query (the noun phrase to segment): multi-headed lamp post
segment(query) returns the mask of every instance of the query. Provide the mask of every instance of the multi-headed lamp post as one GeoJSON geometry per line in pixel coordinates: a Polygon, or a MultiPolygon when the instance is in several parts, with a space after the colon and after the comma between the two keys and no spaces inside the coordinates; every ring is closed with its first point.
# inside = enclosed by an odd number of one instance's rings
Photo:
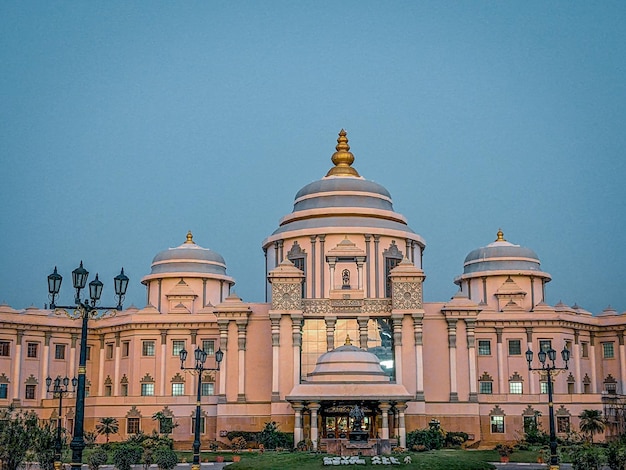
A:
{"type": "Polygon", "coordinates": [[[200,470],[200,439],[201,401],[202,381],[202,376],[204,371],[219,371],[221,362],[224,355],[220,348],[215,354],[215,359],[217,364],[216,368],[204,368],[207,357],[207,352],[198,347],[194,352],[195,364],[191,367],[184,366],[188,353],[185,349],[180,350],[181,370],[195,370],[198,374],[197,397],[195,419],[193,450],[193,459],[192,470],[200,470]]]}
{"type": "Polygon", "coordinates": [[[561,353],[562,358],[565,364],[564,367],[556,367],[555,363],[557,352],[551,348],[547,351],[541,350],[538,354],[538,356],[541,367],[535,368],[532,367],[533,353],[529,348],[526,354],[526,359],[528,363],[528,367],[529,371],[538,371],[547,375],[547,386],[549,405],[550,450],[550,470],[559,470],[557,450],[557,444],[555,428],[553,402],[553,383],[552,379],[553,375],[557,375],[561,371],[568,370],[568,362],[570,358],[570,352],[565,346],[561,353]]]}
{"type": "Polygon", "coordinates": [[[122,267],[121,273],[114,278],[115,293],[118,300],[117,307],[105,307],[97,306],[101,296],[103,284],[98,278],[98,273],[89,284],[89,292],[90,300],[82,300],[80,294],[86,285],[89,273],[84,267],[81,260],[79,267],[72,271],[73,286],[75,290],[75,305],[71,306],[56,305],[55,300],[60,290],[62,279],[55,266],[53,273],[48,276],[48,288],[51,300],[50,307],[56,313],[64,313],[72,319],[82,319],[82,324],[76,400],[76,414],[73,437],[70,446],[72,450],[72,460],[71,464],[72,470],[80,470],[82,466],[82,454],[85,446],[84,437],[84,415],[85,397],[88,320],[91,318],[96,319],[115,315],[116,311],[122,309],[122,304],[127,288],[129,280],[122,267]],[[69,313],[64,309],[70,309],[69,313]]]}
{"type": "MultiPolygon", "coordinates": [[[[53,380],[49,375],[46,379],[46,389],[48,393],[52,392],[54,397],[58,396],[59,400],[59,405],[57,421],[57,431],[55,443],[55,457],[54,466],[56,470],[60,470],[61,466],[62,442],[61,436],[62,428],[61,424],[62,408],[62,404],[63,396],[71,392],[69,389],[70,379],[66,376],[62,380],[60,376],[53,380]],[[49,388],[53,386],[52,390],[49,388]]],[[[73,389],[72,392],[76,390],[78,380],[74,376],[71,380],[73,389]]]]}

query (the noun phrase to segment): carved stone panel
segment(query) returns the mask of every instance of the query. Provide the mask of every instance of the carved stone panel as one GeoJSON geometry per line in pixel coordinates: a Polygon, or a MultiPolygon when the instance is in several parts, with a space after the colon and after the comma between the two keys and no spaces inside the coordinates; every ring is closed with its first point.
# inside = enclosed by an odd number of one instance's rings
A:
{"type": "Polygon", "coordinates": [[[422,302],[422,282],[393,282],[392,301],[392,305],[393,309],[404,309],[408,310],[413,309],[421,309],[423,305],[422,302]]]}
{"type": "Polygon", "coordinates": [[[301,283],[272,283],[272,309],[277,310],[299,310],[302,308],[301,287],[301,283]]]}

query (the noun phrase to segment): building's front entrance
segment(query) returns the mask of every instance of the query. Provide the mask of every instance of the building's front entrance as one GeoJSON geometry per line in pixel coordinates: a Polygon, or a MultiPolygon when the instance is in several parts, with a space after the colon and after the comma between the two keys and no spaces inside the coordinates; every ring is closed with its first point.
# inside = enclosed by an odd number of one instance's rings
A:
{"type": "MultiPolygon", "coordinates": [[[[322,437],[329,439],[350,439],[350,434],[354,430],[354,418],[350,417],[350,412],[356,403],[344,403],[340,404],[334,403],[323,404],[320,410],[322,433],[322,437]]],[[[361,409],[365,415],[360,426],[360,431],[367,431],[371,439],[377,437],[376,428],[376,423],[377,403],[358,403],[361,409]]]]}

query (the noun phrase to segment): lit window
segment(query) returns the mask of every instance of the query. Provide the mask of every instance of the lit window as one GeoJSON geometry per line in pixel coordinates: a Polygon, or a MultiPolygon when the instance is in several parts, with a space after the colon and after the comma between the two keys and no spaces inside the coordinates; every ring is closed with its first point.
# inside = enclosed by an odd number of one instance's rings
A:
{"type": "Polygon", "coordinates": [[[494,433],[504,433],[504,416],[496,415],[498,416],[491,416],[491,432],[494,433]]]}
{"type": "Polygon", "coordinates": [[[204,396],[210,396],[214,395],[214,383],[205,383],[207,382],[201,384],[201,395],[204,396]]]}
{"type": "Polygon", "coordinates": [[[481,381],[483,382],[479,382],[479,393],[484,394],[492,394],[492,387],[493,385],[491,381],[481,381]]]}
{"type": "Polygon", "coordinates": [[[490,340],[479,340],[478,343],[478,355],[482,356],[486,356],[491,355],[491,344],[490,340]]]}
{"type": "Polygon", "coordinates": [[[509,355],[512,356],[517,355],[521,355],[521,340],[517,339],[518,340],[509,340],[508,344],[509,350],[509,355]]]}
{"type": "Polygon", "coordinates": [[[8,398],[8,384],[4,383],[3,383],[1,384],[0,385],[0,399],[4,399],[8,398]]]}
{"type": "Polygon", "coordinates": [[[66,359],[65,358],[65,351],[66,345],[64,344],[56,344],[55,347],[55,359],[60,360],[66,359]]]}
{"type": "Polygon", "coordinates": [[[202,347],[203,351],[207,353],[207,355],[214,355],[214,340],[203,340],[202,343],[202,347]]]}
{"type": "Polygon", "coordinates": [[[558,416],[557,419],[557,432],[560,433],[569,433],[570,431],[570,417],[568,416],[558,416]]]}
{"type": "MultiPolygon", "coordinates": [[[[200,433],[203,434],[205,433],[205,421],[204,417],[201,417],[200,420],[200,433]]],[[[192,423],[191,430],[191,434],[194,434],[195,430],[195,417],[192,417],[192,423]]]]}
{"type": "Polygon", "coordinates": [[[547,381],[541,381],[540,384],[540,393],[543,394],[547,394],[548,392],[548,385],[547,381]]]}
{"type": "Polygon", "coordinates": [[[175,396],[180,396],[184,395],[184,383],[172,383],[172,395],[175,396]]]}
{"type": "Polygon", "coordinates": [[[143,341],[142,344],[142,355],[145,356],[155,356],[155,342],[153,341],[143,341]]]}
{"type": "Polygon", "coordinates": [[[127,434],[138,434],[140,431],[140,419],[138,418],[127,418],[127,434]]]}
{"type": "Polygon", "coordinates": [[[141,386],[141,395],[144,396],[154,396],[154,383],[142,383],[141,386]]]}
{"type": "Polygon", "coordinates": [[[28,343],[27,346],[27,357],[30,358],[37,358],[38,356],[38,349],[39,343],[28,343]]]}
{"type": "Polygon", "coordinates": [[[174,340],[173,343],[173,355],[175,356],[179,356],[181,351],[186,348],[185,347],[185,341],[183,340],[174,340]]]}
{"type": "Polygon", "coordinates": [[[31,384],[27,384],[25,388],[25,399],[29,399],[31,400],[35,399],[36,393],[36,385],[31,384]]]}
{"type": "Polygon", "coordinates": [[[10,355],[10,342],[8,341],[0,341],[0,356],[7,357],[10,355]]]}
{"type": "Polygon", "coordinates": [[[516,381],[511,381],[513,382],[509,382],[509,393],[512,394],[522,394],[523,392],[523,386],[522,382],[516,381]]]}
{"type": "Polygon", "coordinates": [[[604,342],[603,344],[602,342],[603,354],[603,358],[607,359],[612,358],[614,358],[614,343],[612,342],[604,342]]]}

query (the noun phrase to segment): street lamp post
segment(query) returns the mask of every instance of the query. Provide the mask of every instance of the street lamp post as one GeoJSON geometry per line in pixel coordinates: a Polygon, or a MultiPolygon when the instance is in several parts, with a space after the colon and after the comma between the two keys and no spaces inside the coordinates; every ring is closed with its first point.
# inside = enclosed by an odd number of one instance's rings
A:
{"type": "Polygon", "coordinates": [[[98,319],[108,316],[113,316],[118,310],[122,310],[122,304],[127,288],[129,280],[122,267],[121,273],[114,278],[115,293],[118,300],[117,307],[102,307],[95,305],[99,302],[104,284],[98,278],[98,273],[89,284],[89,292],[90,300],[81,300],[80,292],[85,287],[89,274],[81,261],[79,267],[72,271],[73,286],[75,290],[75,305],[71,306],[56,305],[55,300],[60,290],[62,279],[55,266],[53,273],[48,276],[48,288],[51,301],[50,308],[57,313],[63,313],[73,319],[81,319],[82,323],[76,400],[76,414],[73,437],[70,446],[72,450],[72,460],[71,464],[72,470],[80,470],[82,466],[82,454],[85,446],[84,437],[84,416],[85,396],[88,322],[89,318],[98,319]],[[64,309],[74,310],[69,312],[64,309]]]}
{"type": "MultiPolygon", "coordinates": [[[[62,450],[62,443],[61,434],[62,428],[61,424],[62,408],[62,404],[63,396],[70,393],[69,386],[70,380],[67,376],[62,379],[59,375],[54,381],[49,375],[46,379],[46,390],[49,394],[51,392],[50,387],[54,383],[52,391],[54,397],[58,396],[59,400],[59,406],[57,420],[57,430],[55,444],[55,457],[54,466],[56,470],[60,470],[62,463],[61,464],[62,450]]],[[[73,389],[72,392],[76,390],[77,382],[76,376],[71,381],[73,389]]]]}
{"type": "Polygon", "coordinates": [[[193,450],[193,462],[191,470],[200,470],[200,435],[201,401],[201,394],[202,376],[204,371],[219,371],[221,362],[224,355],[220,348],[215,354],[215,359],[217,364],[216,368],[204,368],[207,357],[207,352],[198,347],[194,352],[195,364],[191,367],[185,367],[184,365],[188,352],[184,349],[180,351],[181,370],[192,370],[197,371],[198,375],[197,395],[195,419],[193,450]]]}
{"type": "Polygon", "coordinates": [[[528,363],[528,367],[529,371],[538,371],[547,375],[547,385],[549,405],[550,450],[550,470],[559,470],[559,465],[557,451],[557,444],[555,428],[553,402],[553,383],[552,379],[553,375],[557,375],[561,371],[568,370],[568,362],[570,358],[570,352],[566,347],[560,352],[565,365],[564,367],[556,367],[555,362],[557,352],[551,348],[547,351],[542,350],[537,354],[542,367],[532,368],[533,353],[529,348],[526,354],[526,359],[528,363]]]}

